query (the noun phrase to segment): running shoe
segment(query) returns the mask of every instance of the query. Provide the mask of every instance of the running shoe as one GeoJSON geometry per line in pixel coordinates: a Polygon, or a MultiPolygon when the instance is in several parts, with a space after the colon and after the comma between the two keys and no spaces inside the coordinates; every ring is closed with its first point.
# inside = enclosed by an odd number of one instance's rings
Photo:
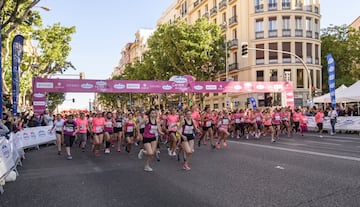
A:
{"type": "Polygon", "coordinates": [[[221,147],[220,143],[216,143],[216,148],[218,149],[222,148],[221,147]]]}
{"type": "Polygon", "coordinates": [[[121,152],[121,147],[118,147],[117,150],[117,152],[121,152]]]}
{"type": "Polygon", "coordinates": [[[138,159],[143,159],[144,151],[145,150],[141,149],[138,154],[138,159]]]}
{"type": "Polygon", "coordinates": [[[144,171],[148,172],[152,172],[153,170],[151,167],[146,165],[144,168],[144,171]]]}
{"type": "Polygon", "coordinates": [[[110,153],[110,149],[108,148],[105,149],[105,154],[109,154],[110,153]]]}
{"type": "Polygon", "coordinates": [[[99,150],[95,150],[95,155],[96,157],[100,156],[100,154],[99,150]]]}
{"type": "Polygon", "coordinates": [[[57,151],[59,152],[56,154],[61,155],[61,151],[57,151]]]}
{"type": "Polygon", "coordinates": [[[207,143],[205,139],[203,141],[203,145],[207,145],[207,143]]]}
{"type": "Polygon", "coordinates": [[[272,143],[276,142],[275,139],[272,139],[271,141],[272,143]]]}
{"type": "Polygon", "coordinates": [[[213,145],[211,146],[213,150],[214,149],[216,148],[216,145],[213,145]]]}
{"type": "Polygon", "coordinates": [[[227,147],[227,142],[225,140],[223,143],[224,148],[225,147],[227,147]]]}
{"type": "Polygon", "coordinates": [[[70,155],[68,155],[66,159],[68,160],[72,160],[72,156],[70,155]]]}
{"type": "Polygon", "coordinates": [[[168,150],[168,155],[171,156],[172,156],[172,153],[169,147],[168,150]]]}
{"type": "Polygon", "coordinates": [[[192,169],[186,164],[184,164],[183,167],[183,169],[187,171],[192,169]]]}
{"type": "Polygon", "coordinates": [[[159,163],[160,160],[160,155],[159,157],[160,151],[157,151],[156,154],[156,158],[159,163]]]}
{"type": "Polygon", "coordinates": [[[172,151],[172,155],[173,157],[177,156],[176,152],[174,151],[173,153],[172,151]]]}
{"type": "Polygon", "coordinates": [[[199,139],[198,143],[198,147],[202,146],[201,145],[201,139],[199,139]]]}
{"type": "Polygon", "coordinates": [[[82,148],[82,152],[85,152],[85,148],[82,148]]]}
{"type": "Polygon", "coordinates": [[[249,140],[249,134],[246,135],[246,140],[249,140]]]}

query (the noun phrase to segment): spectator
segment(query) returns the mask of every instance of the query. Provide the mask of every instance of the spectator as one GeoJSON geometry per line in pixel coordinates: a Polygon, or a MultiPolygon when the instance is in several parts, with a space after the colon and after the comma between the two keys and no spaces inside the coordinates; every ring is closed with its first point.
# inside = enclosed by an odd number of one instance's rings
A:
{"type": "Polygon", "coordinates": [[[336,133],[335,129],[335,125],[337,121],[338,114],[336,110],[334,110],[334,109],[331,105],[328,115],[330,118],[331,127],[332,127],[331,135],[334,135],[336,133]]]}

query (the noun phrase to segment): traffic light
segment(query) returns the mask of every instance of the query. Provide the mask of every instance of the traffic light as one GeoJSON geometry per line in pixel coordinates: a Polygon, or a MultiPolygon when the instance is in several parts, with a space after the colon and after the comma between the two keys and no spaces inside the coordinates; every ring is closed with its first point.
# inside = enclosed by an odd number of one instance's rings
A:
{"type": "Polygon", "coordinates": [[[242,57],[247,57],[248,55],[248,43],[247,42],[243,42],[241,45],[242,51],[242,57]]]}
{"type": "Polygon", "coordinates": [[[73,104],[75,102],[75,98],[73,98],[72,100],[73,104]]]}

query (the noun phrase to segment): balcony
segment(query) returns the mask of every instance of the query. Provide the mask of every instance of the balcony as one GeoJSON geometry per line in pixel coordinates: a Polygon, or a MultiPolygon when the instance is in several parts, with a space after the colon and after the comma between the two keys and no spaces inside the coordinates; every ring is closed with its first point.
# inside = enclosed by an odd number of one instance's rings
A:
{"type": "Polygon", "coordinates": [[[289,57],[283,57],[283,61],[281,62],[286,63],[291,63],[291,58],[289,57]]]}
{"type": "Polygon", "coordinates": [[[291,37],[291,29],[283,29],[282,32],[282,37],[291,37]]]}
{"type": "Polygon", "coordinates": [[[312,64],[312,57],[310,56],[309,55],[306,59],[306,63],[308,64],[312,64]]]}
{"type": "Polygon", "coordinates": [[[238,47],[238,39],[234,39],[230,41],[229,41],[228,45],[230,49],[237,49],[238,47]]]}
{"type": "Polygon", "coordinates": [[[276,11],[277,9],[277,3],[269,3],[268,6],[268,11],[276,11]]]}
{"type": "Polygon", "coordinates": [[[214,8],[210,9],[210,16],[212,16],[216,14],[217,12],[217,7],[212,7],[214,8]]]}
{"type": "Polygon", "coordinates": [[[303,9],[303,5],[300,3],[299,3],[295,5],[295,10],[302,10],[303,9]]]}
{"type": "Polygon", "coordinates": [[[263,65],[264,63],[264,59],[263,58],[261,59],[256,59],[256,65],[263,65]]]}
{"type": "Polygon", "coordinates": [[[227,4],[227,0],[222,0],[221,2],[220,0],[219,7],[219,11],[220,11],[226,8],[227,4]]]}
{"type": "Polygon", "coordinates": [[[295,37],[303,37],[303,30],[301,29],[295,29],[295,37]]]}
{"type": "Polygon", "coordinates": [[[229,64],[229,71],[239,70],[238,69],[238,63],[231,63],[233,64],[229,64]]]}
{"type": "Polygon", "coordinates": [[[209,12],[207,10],[203,15],[204,18],[209,18],[209,12]]]}
{"type": "Polygon", "coordinates": [[[277,30],[276,29],[274,30],[269,30],[268,33],[269,38],[273,38],[279,36],[277,34],[277,30]]]}
{"type": "Polygon", "coordinates": [[[315,32],[315,39],[319,39],[319,32],[315,32]]]}
{"type": "Polygon", "coordinates": [[[264,37],[264,31],[257,31],[255,34],[255,38],[258,39],[263,39],[264,37]]]}
{"type": "Polygon", "coordinates": [[[236,0],[228,0],[229,5],[230,4],[234,2],[236,2],[236,0]]]}
{"type": "Polygon", "coordinates": [[[306,31],[306,37],[308,38],[312,38],[312,31],[306,31]]]}
{"type": "Polygon", "coordinates": [[[255,5],[255,13],[258,13],[263,12],[263,4],[259,4],[261,5],[255,5]]]}
{"type": "Polygon", "coordinates": [[[317,57],[315,57],[315,64],[319,64],[319,58],[317,57]]]}
{"type": "Polygon", "coordinates": [[[277,64],[278,63],[278,59],[277,58],[275,59],[269,59],[269,64],[277,64]]]}
{"type": "Polygon", "coordinates": [[[229,25],[231,26],[235,24],[237,24],[237,15],[235,15],[230,18],[229,19],[229,25]]]}
{"type": "Polygon", "coordinates": [[[200,0],[196,0],[194,3],[194,8],[198,6],[200,2],[200,0]]]}
{"type": "Polygon", "coordinates": [[[305,11],[310,12],[312,12],[312,5],[309,5],[305,6],[305,11]]]}
{"type": "Polygon", "coordinates": [[[319,9],[316,5],[314,8],[314,12],[317,14],[319,14],[319,9]]]}
{"type": "Polygon", "coordinates": [[[282,8],[283,10],[287,10],[291,9],[291,7],[290,2],[282,2],[282,8]]]}
{"type": "Polygon", "coordinates": [[[223,23],[222,25],[221,23],[221,30],[224,31],[227,29],[227,24],[223,23]]]}

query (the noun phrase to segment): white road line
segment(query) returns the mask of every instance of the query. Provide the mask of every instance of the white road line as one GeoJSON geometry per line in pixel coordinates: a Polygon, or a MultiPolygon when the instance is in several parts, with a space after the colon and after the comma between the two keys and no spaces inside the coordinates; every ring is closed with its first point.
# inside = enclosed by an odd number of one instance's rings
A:
{"type": "Polygon", "coordinates": [[[313,141],[305,141],[308,143],[322,144],[329,145],[333,145],[338,146],[342,144],[334,143],[321,142],[313,141]]]}
{"type": "Polygon", "coordinates": [[[244,145],[250,146],[263,148],[270,149],[283,150],[281,151],[294,152],[304,154],[320,156],[334,158],[360,162],[360,158],[358,157],[345,156],[332,154],[315,152],[311,151],[303,150],[291,149],[280,147],[273,146],[267,145],[256,144],[250,143],[241,142],[233,141],[227,141],[229,142],[244,145]]]}
{"type": "Polygon", "coordinates": [[[293,146],[305,146],[308,144],[302,144],[290,143],[286,143],[282,142],[281,144],[283,144],[293,146]]]}

